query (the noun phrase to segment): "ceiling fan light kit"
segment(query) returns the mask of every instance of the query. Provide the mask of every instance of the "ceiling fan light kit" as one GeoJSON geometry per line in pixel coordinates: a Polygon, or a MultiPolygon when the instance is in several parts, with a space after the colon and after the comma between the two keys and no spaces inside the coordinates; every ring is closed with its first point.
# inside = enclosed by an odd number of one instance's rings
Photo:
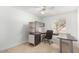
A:
{"type": "Polygon", "coordinates": [[[45,11],[42,11],[39,13],[44,14],[45,14],[45,11]]]}

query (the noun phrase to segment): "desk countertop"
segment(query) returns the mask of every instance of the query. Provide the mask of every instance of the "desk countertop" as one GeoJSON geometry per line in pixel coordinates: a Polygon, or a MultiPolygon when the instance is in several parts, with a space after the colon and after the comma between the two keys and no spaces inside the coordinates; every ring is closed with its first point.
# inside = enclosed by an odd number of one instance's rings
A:
{"type": "Polygon", "coordinates": [[[61,34],[63,35],[58,35],[57,37],[58,39],[67,40],[73,41],[77,41],[77,39],[75,39],[72,35],[68,34],[63,34],[65,35],[61,34]]]}

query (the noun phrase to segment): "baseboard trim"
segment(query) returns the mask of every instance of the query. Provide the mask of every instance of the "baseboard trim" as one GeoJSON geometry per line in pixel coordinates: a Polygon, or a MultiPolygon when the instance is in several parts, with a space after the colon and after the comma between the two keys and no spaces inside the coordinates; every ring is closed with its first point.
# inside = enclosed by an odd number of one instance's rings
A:
{"type": "Polygon", "coordinates": [[[2,52],[6,51],[11,48],[15,47],[21,44],[26,43],[26,41],[23,41],[19,42],[8,47],[0,50],[0,52],[2,52]]]}

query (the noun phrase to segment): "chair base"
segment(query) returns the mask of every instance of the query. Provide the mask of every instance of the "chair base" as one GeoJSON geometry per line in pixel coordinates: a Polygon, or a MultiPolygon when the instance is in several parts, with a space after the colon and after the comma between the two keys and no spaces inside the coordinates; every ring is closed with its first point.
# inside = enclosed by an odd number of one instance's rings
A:
{"type": "Polygon", "coordinates": [[[54,41],[47,40],[43,40],[44,43],[49,43],[50,46],[53,42],[54,41]]]}

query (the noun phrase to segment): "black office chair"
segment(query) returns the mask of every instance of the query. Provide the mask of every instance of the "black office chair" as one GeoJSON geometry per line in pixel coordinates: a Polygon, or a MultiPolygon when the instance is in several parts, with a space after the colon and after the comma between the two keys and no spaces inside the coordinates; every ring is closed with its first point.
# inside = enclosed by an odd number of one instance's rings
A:
{"type": "Polygon", "coordinates": [[[52,41],[51,40],[53,35],[53,31],[51,30],[47,30],[45,37],[43,39],[44,42],[48,42],[50,44],[54,42],[52,41]]]}

